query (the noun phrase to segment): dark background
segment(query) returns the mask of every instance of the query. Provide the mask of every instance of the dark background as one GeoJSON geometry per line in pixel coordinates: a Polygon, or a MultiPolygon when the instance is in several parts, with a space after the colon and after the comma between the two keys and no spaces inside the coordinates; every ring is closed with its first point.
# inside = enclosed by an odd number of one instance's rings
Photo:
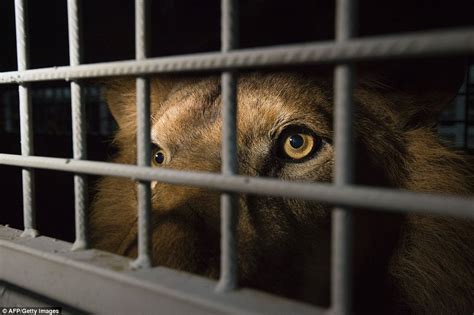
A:
{"type": "MultiPolygon", "coordinates": [[[[240,0],[240,48],[332,39],[334,35],[334,1],[264,0],[240,0]]],[[[220,2],[213,0],[164,0],[151,2],[151,57],[220,50],[220,2]]],[[[358,35],[362,36],[474,25],[474,0],[426,1],[420,0],[400,1],[361,0],[358,11],[359,25],[358,35]]],[[[134,1],[82,1],[84,64],[134,58],[134,1]]],[[[30,51],[30,68],[37,68],[67,65],[69,59],[67,37],[67,12],[66,1],[37,1],[29,0],[30,51]]],[[[70,241],[74,238],[74,203],[72,174],[36,170],[36,199],[38,228],[42,234],[70,241]]],[[[396,61],[371,65],[373,71],[384,74],[388,84],[398,88],[424,90],[430,86],[432,78],[446,77],[446,85],[455,92],[463,77],[464,57],[456,60],[436,60],[396,61]]],[[[36,132],[34,139],[35,155],[65,157],[72,157],[72,143],[70,131],[63,132],[71,126],[69,104],[59,104],[53,113],[45,116],[43,108],[33,99],[34,125],[66,124],[56,132],[36,132]]],[[[22,229],[21,171],[17,168],[0,166],[0,189],[3,201],[0,213],[0,223],[22,229]]],[[[16,71],[16,50],[13,0],[2,0],[0,4],[0,30],[1,46],[0,71],[16,71]]],[[[93,160],[106,160],[114,151],[110,147],[111,133],[98,133],[90,126],[88,139],[88,157],[93,160]]],[[[19,130],[0,133],[0,152],[20,154],[19,130]]],[[[89,123],[92,127],[98,114],[97,110],[103,102],[96,96],[87,97],[87,114],[89,123]]],[[[32,83],[33,92],[50,88],[68,87],[67,82],[32,83]]],[[[17,87],[13,85],[0,85],[0,106],[4,105],[1,95],[16,93],[17,87]]],[[[91,197],[96,178],[91,176],[90,181],[91,197]]]]}

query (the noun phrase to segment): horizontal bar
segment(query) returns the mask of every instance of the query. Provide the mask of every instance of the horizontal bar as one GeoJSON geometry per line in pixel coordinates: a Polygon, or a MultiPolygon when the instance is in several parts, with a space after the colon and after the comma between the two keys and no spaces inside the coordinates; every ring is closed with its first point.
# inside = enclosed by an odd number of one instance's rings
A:
{"type": "Polygon", "coordinates": [[[330,41],[237,50],[223,53],[219,52],[203,53],[179,56],[152,58],[145,60],[134,60],[102,63],[73,66],[55,67],[21,71],[4,72],[0,74],[0,84],[55,80],[70,80],[82,78],[86,78],[129,75],[133,76],[145,74],[190,71],[211,71],[274,66],[297,65],[313,63],[334,63],[378,60],[382,59],[473,54],[474,52],[474,27],[454,30],[422,32],[399,35],[391,35],[353,39],[345,42],[338,42],[330,41]]]}
{"type": "Polygon", "coordinates": [[[72,244],[43,236],[33,239],[19,238],[21,231],[0,226],[0,281],[4,281],[73,307],[77,310],[93,314],[153,314],[157,313],[188,314],[311,314],[315,315],[328,313],[324,309],[249,289],[242,289],[228,293],[216,293],[214,289],[215,282],[209,279],[162,267],[133,271],[129,270],[131,259],[98,250],[69,251],[72,244]]]}
{"type": "Polygon", "coordinates": [[[413,212],[469,218],[474,218],[474,198],[460,197],[446,195],[423,193],[381,188],[357,186],[336,187],[330,184],[291,182],[268,178],[240,176],[228,176],[212,173],[183,171],[168,169],[143,167],[132,165],[35,156],[23,156],[8,154],[0,154],[0,164],[13,166],[37,168],[105,176],[126,177],[134,180],[155,181],[171,184],[205,188],[222,192],[232,192],[293,198],[320,202],[342,207],[346,206],[377,210],[397,211],[406,213],[413,212]]]}

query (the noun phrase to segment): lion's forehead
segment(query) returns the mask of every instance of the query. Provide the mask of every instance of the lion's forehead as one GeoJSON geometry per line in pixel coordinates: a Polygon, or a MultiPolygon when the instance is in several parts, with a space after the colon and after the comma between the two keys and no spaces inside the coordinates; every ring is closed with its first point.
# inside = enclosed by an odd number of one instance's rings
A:
{"type": "MultiPolygon", "coordinates": [[[[162,141],[178,143],[186,143],[200,139],[204,141],[212,141],[219,144],[220,140],[222,121],[222,98],[220,89],[216,91],[215,86],[199,86],[200,90],[194,90],[198,87],[190,85],[188,89],[182,88],[174,95],[170,95],[158,112],[159,116],[154,118],[152,133],[152,138],[158,142],[162,141]]],[[[258,139],[269,134],[276,124],[280,124],[285,120],[289,120],[293,116],[301,116],[308,113],[295,107],[291,102],[286,102],[278,93],[263,93],[258,89],[250,89],[245,87],[239,88],[237,113],[238,131],[239,136],[248,139],[258,139]]]]}

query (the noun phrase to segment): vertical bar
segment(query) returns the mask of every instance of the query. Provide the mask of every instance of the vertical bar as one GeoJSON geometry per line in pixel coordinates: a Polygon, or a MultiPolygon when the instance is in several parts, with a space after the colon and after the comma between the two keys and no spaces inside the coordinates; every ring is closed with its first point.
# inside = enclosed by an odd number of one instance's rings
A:
{"type": "MultiPolygon", "coordinates": [[[[238,251],[237,247],[238,243],[237,238],[238,210],[238,194],[223,193],[221,196],[221,253],[220,278],[217,286],[217,290],[223,292],[231,290],[237,287],[238,283],[238,267],[237,263],[238,251]]],[[[223,123],[222,128],[222,174],[231,176],[238,173],[237,143],[237,77],[235,72],[223,72],[221,79],[222,97],[223,101],[222,116],[223,123]]],[[[221,0],[221,51],[226,52],[237,48],[238,30],[238,26],[237,1],[229,0],[221,0]]]]}
{"type": "MultiPolygon", "coordinates": [[[[352,91],[354,83],[353,68],[351,64],[340,64],[335,67],[334,76],[334,99],[335,113],[334,117],[335,135],[335,162],[334,185],[341,187],[351,184],[353,180],[353,152],[352,139],[353,131],[352,127],[353,109],[352,91]]],[[[352,244],[353,222],[351,208],[334,208],[332,215],[332,258],[331,291],[332,308],[335,314],[350,314],[352,307],[352,273],[351,269],[352,255],[352,244]]],[[[353,35],[355,26],[356,4],[354,0],[338,0],[336,4],[336,41],[344,41],[350,39],[353,35]]]]}
{"type": "MultiPolygon", "coordinates": [[[[146,181],[139,181],[137,185],[138,197],[138,257],[132,264],[132,268],[147,268],[151,266],[152,262],[152,250],[151,235],[152,231],[151,222],[151,189],[150,182],[146,181]]],[[[150,152],[150,145],[151,141],[150,130],[150,88],[149,79],[145,77],[138,77],[136,81],[137,107],[137,164],[140,166],[150,166],[151,161],[150,152]]],[[[148,6],[150,1],[144,0],[135,0],[136,40],[136,60],[144,60],[147,56],[147,28],[148,19],[146,15],[149,11],[148,6]]]]}
{"type": "MultiPolygon", "coordinates": [[[[31,92],[28,85],[24,83],[19,85],[20,126],[21,140],[21,151],[23,156],[33,155],[32,111],[31,108],[31,92]]],[[[33,170],[24,168],[22,171],[23,193],[24,229],[23,236],[35,237],[39,234],[36,228],[35,197],[34,174],[33,170]]],[[[24,0],[15,0],[15,13],[16,35],[17,56],[18,70],[21,71],[27,70],[29,66],[28,57],[29,52],[27,28],[27,8],[24,0]]]]}
{"type": "MultiPolygon", "coordinates": [[[[73,155],[74,159],[83,160],[87,158],[87,154],[85,112],[85,108],[83,88],[79,81],[75,80],[71,82],[72,131],[73,135],[73,155]]],[[[75,224],[76,238],[71,250],[78,250],[88,248],[87,218],[87,201],[88,197],[87,190],[87,176],[74,173],[75,214],[75,224]]],[[[75,66],[80,64],[82,59],[81,48],[80,4],[80,0],[68,0],[68,31],[69,43],[70,65],[75,66]]]]}

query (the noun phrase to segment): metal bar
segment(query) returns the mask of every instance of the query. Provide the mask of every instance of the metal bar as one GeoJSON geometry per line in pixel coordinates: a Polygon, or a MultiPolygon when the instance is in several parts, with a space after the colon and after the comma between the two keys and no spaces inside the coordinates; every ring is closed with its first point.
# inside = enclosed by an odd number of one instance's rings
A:
{"type": "MultiPolygon", "coordinates": [[[[334,72],[334,96],[335,162],[334,183],[335,187],[344,187],[353,183],[353,162],[354,158],[353,149],[353,104],[352,95],[354,82],[352,65],[347,63],[336,65],[334,72]]],[[[331,245],[332,249],[331,286],[331,306],[335,314],[350,314],[352,307],[352,276],[351,263],[352,259],[353,215],[352,209],[343,207],[336,207],[332,213],[332,232],[331,245]]],[[[348,41],[353,35],[355,26],[356,0],[337,0],[336,5],[336,41],[341,42],[348,41]]]]}
{"type": "Polygon", "coordinates": [[[28,69],[29,65],[29,49],[28,40],[27,9],[26,4],[24,0],[15,0],[15,15],[16,37],[17,61],[18,71],[24,71],[28,69]]]}
{"type": "MultiPolygon", "coordinates": [[[[74,159],[85,160],[87,157],[87,153],[85,113],[85,105],[83,96],[84,92],[80,82],[75,80],[71,82],[71,100],[73,147],[73,155],[74,159]]],[[[88,248],[87,213],[87,201],[88,197],[87,188],[87,177],[82,174],[74,174],[74,181],[75,211],[75,241],[71,250],[79,250],[88,248]]],[[[80,0],[68,0],[67,4],[68,8],[68,29],[69,45],[70,65],[75,66],[79,65],[82,59],[81,48],[80,5],[80,0]]]]}
{"type": "MultiPolygon", "coordinates": [[[[138,257],[133,263],[133,268],[147,268],[151,267],[152,261],[152,247],[151,204],[151,187],[149,181],[138,181],[137,186],[138,210],[138,257]]],[[[149,167],[151,162],[150,143],[151,143],[150,126],[150,88],[149,79],[144,77],[139,77],[136,79],[137,111],[137,161],[138,166],[149,167]]],[[[135,29],[136,35],[136,60],[145,60],[147,56],[147,12],[150,12],[147,8],[148,0],[135,0],[135,20],[136,24],[135,29]]]]}
{"type": "Polygon", "coordinates": [[[58,158],[4,154],[0,154],[0,164],[23,167],[27,167],[105,176],[124,177],[136,180],[155,181],[171,184],[198,187],[221,191],[283,197],[315,201],[345,207],[350,206],[356,208],[401,212],[405,213],[414,212],[465,218],[474,218],[474,198],[458,197],[454,196],[413,192],[399,190],[357,186],[351,186],[337,187],[330,184],[291,182],[276,179],[241,176],[237,175],[231,176],[202,172],[183,171],[168,169],[143,167],[131,165],[101,162],[76,160],[58,158]]]}
{"type": "Polygon", "coordinates": [[[379,60],[395,58],[405,58],[454,55],[465,55],[474,53],[474,28],[464,28],[456,30],[421,32],[402,35],[390,35],[375,37],[358,38],[341,43],[330,41],[324,42],[277,46],[266,48],[243,49],[224,53],[217,52],[168,57],[151,58],[139,61],[135,60],[91,64],[72,67],[57,67],[0,73],[0,84],[55,80],[69,80],[83,78],[134,75],[188,71],[204,71],[227,70],[275,66],[322,63],[336,63],[379,60]]]}
{"type": "MultiPolygon", "coordinates": [[[[32,120],[31,97],[31,92],[27,84],[19,84],[20,125],[21,141],[21,155],[26,156],[33,155],[33,141],[32,120]]],[[[39,234],[36,227],[35,192],[34,175],[34,171],[25,167],[22,171],[23,205],[24,227],[24,236],[35,237],[39,234]]],[[[17,55],[18,71],[25,71],[29,66],[28,53],[29,55],[27,23],[27,10],[25,0],[15,0],[15,14],[16,36],[17,55]]]]}
{"type": "Polygon", "coordinates": [[[153,314],[157,313],[172,314],[298,314],[327,314],[326,310],[310,305],[293,301],[250,289],[246,289],[218,294],[213,290],[215,282],[209,279],[162,267],[132,271],[128,267],[131,259],[109,253],[96,250],[88,250],[71,252],[69,243],[46,237],[38,237],[27,242],[18,238],[19,231],[0,226],[0,279],[52,299],[74,307],[75,311],[83,311],[89,314],[153,314]]]}
{"type": "MultiPolygon", "coordinates": [[[[238,241],[237,237],[238,213],[238,194],[226,192],[221,195],[221,256],[220,275],[219,282],[217,286],[217,291],[229,291],[235,289],[238,285],[238,241]]],[[[222,98],[222,164],[221,168],[223,176],[231,176],[238,173],[237,143],[237,74],[234,72],[222,72],[221,78],[222,98]]],[[[221,0],[221,51],[225,53],[237,48],[238,28],[237,1],[233,0],[221,0]]]]}

